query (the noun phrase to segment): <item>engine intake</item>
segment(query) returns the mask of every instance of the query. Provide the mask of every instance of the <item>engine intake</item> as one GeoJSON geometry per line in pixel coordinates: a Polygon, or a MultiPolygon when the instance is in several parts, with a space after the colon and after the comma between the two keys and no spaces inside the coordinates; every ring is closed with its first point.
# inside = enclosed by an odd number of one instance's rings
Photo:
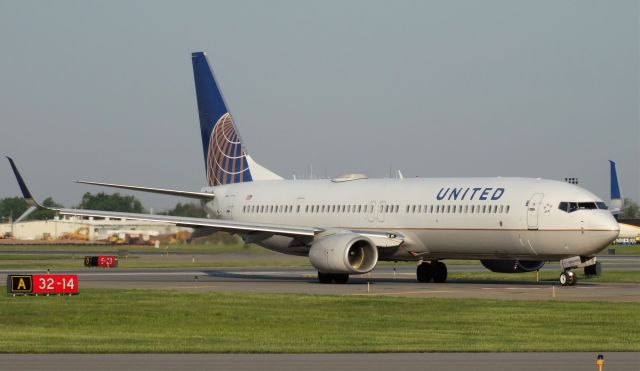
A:
{"type": "Polygon", "coordinates": [[[481,264],[486,268],[493,272],[504,273],[517,273],[530,272],[538,270],[546,263],[543,261],[530,261],[508,260],[481,260],[481,264]]]}
{"type": "Polygon", "coordinates": [[[377,263],[378,259],[378,251],[376,246],[369,238],[353,233],[337,233],[323,238],[313,243],[310,249],[309,254],[310,261],[313,266],[321,272],[326,273],[359,274],[367,273],[373,269],[377,263]]]}

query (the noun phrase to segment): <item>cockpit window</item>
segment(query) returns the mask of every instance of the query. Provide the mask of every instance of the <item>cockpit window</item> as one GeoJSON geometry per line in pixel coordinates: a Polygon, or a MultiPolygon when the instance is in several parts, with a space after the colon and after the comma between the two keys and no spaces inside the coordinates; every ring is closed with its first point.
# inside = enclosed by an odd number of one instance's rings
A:
{"type": "Polygon", "coordinates": [[[608,209],[608,206],[603,202],[596,202],[597,208],[600,209],[606,209],[604,210],[608,209]]]}
{"type": "Polygon", "coordinates": [[[558,208],[563,211],[570,213],[579,210],[602,209],[607,209],[607,206],[602,202],[560,202],[558,208]]]}
{"type": "Polygon", "coordinates": [[[578,203],[578,208],[581,209],[597,209],[597,206],[595,202],[580,202],[582,203],[578,203]]]}

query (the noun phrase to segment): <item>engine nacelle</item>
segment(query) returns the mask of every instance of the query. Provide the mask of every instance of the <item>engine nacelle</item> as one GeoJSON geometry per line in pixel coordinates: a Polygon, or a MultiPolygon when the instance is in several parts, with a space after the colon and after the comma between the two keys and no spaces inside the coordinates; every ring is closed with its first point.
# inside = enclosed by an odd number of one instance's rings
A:
{"type": "Polygon", "coordinates": [[[486,268],[493,272],[504,273],[517,273],[530,272],[535,271],[541,269],[545,262],[543,261],[531,261],[509,260],[481,260],[481,264],[486,268]]]}
{"type": "Polygon", "coordinates": [[[310,263],[319,271],[325,273],[360,274],[366,273],[372,270],[378,262],[378,250],[374,243],[368,238],[354,233],[346,232],[328,236],[313,243],[309,252],[310,263]]]}

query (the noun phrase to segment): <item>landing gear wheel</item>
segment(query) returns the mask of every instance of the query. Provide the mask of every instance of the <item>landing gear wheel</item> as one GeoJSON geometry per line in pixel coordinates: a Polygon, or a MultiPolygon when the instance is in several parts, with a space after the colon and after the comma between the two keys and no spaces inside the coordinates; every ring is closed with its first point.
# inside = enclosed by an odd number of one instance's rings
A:
{"type": "Polygon", "coordinates": [[[349,278],[349,274],[333,274],[333,279],[335,283],[340,284],[345,284],[348,282],[349,278]]]}
{"type": "Polygon", "coordinates": [[[577,278],[574,272],[573,272],[569,270],[561,273],[559,279],[560,284],[563,286],[572,286],[576,284],[577,282],[577,278]]]}
{"type": "Polygon", "coordinates": [[[446,282],[447,276],[447,268],[445,264],[439,261],[434,261],[436,262],[432,262],[433,272],[433,281],[437,283],[442,283],[446,282]]]}
{"type": "Polygon", "coordinates": [[[326,284],[330,284],[333,280],[333,275],[329,273],[325,273],[318,271],[318,279],[320,283],[326,284]]]}
{"type": "Polygon", "coordinates": [[[602,272],[602,266],[600,262],[596,262],[596,264],[590,266],[584,267],[584,275],[587,276],[600,276],[602,272]]]}
{"type": "Polygon", "coordinates": [[[426,262],[423,262],[417,266],[417,270],[416,272],[417,278],[419,282],[427,283],[431,281],[433,277],[433,268],[431,264],[426,262]]]}

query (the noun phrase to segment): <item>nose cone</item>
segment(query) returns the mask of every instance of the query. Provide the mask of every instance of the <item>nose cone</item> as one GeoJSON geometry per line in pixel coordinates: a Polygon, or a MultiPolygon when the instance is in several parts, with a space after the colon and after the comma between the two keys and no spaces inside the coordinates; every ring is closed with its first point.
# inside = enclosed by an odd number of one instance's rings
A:
{"type": "Polygon", "coordinates": [[[589,216],[588,226],[591,243],[596,252],[601,250],[607,246],[618,237],[620,231],[620,227],[618,223],[610,212],[605,210],[594,210],[589,216]]]}

